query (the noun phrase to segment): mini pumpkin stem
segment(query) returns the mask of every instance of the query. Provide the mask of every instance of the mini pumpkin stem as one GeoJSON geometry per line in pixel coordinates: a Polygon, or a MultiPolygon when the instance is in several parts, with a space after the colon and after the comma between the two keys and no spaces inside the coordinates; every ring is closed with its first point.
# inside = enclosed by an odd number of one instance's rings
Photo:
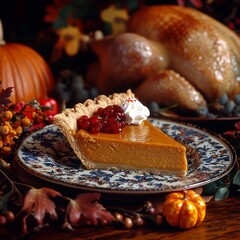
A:
{"type": "Polygon", "coordinates": [[[3,38],[3,27],[1,19],[0,20],[0,45],[4,45],[6,43],[3,38]]]}
{"type": "Polygon", "coordinates": [[[184,195],[183,199],[185,200],[189,199],[187,197],[187,190],[185,190],[183,191],[184,195]]]}

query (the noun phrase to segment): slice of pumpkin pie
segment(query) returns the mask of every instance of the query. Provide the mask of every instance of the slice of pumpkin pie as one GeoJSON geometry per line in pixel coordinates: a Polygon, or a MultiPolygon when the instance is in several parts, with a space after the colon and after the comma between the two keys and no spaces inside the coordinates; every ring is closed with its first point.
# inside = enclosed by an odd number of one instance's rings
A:
{"type": "Polygon", "coordinates": [[[149,113],[148,109],[137,100],[130,89],[126,93],[114,94],[108,97],[104,95],[99,96],[93,100],[88,100],[84,103],[78,103],[72,108],[65,109],[62,113],[55,115],[54,122],[60,129],[66,137],[74,151],[85,166],[89,169],[118,169],[165,174],[171,174],[179,176],[186,176],[188,168],[186,156],[186,148],[181,144],[162,132],[159,128],[154,127],[147,119],[149,113]]]}

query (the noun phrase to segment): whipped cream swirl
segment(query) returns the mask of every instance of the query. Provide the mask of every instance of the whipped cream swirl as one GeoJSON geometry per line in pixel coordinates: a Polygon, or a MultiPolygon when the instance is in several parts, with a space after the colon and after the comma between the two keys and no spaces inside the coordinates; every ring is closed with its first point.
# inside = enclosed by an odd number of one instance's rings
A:
{"type": "Polygon", "coordinates": [[[132,98],[128,97],[122,104],[122,107],[126,116],[126,123],[129,124],[139,125],[145,120],[146,120],[150,113],[149,109],[145,106],[138,100],[136,98],[132,98]]]}

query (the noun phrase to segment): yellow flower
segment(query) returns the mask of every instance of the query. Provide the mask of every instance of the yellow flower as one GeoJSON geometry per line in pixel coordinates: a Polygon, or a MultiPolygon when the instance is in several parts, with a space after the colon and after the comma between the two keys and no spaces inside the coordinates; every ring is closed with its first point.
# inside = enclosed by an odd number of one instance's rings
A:
{"type": "Polygon", "coordinates": [[[0,134],[3,135],[8,135],[11,129],[10,130],[9,126],[3,125],[5,126],[0,126],[0,134]]]}
{"type": "Polygon", "coordinates": [[[31,123],[30,119],[26,117],[24,117],[21,121],[22,127],[29,127],[31,123]]]}
{"type": "Polygon", "coordinates": [[[2,113],[1,117],[3,122],[6,121],[8,121],[12,119],[13,115],[11,111],[6,111],[2,112],[2,113]]]}
{"type": "Polygon", "coordinates": [[[19,136],[21,135],[23,131],[21,126],[17,126],[19,127],[15,128],[16,135],[19,136]]]}

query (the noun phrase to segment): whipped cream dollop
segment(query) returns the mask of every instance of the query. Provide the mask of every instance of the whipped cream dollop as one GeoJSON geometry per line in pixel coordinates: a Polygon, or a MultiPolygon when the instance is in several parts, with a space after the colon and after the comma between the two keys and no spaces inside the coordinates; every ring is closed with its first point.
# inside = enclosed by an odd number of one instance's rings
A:
{"type": "Polygon", "coordinates": [[[150,113],[149,109],[145,106],[138,100],[136,98],[132,98],[128,97],[122,104],[122,109],[123,109],[126,116],[126,123],[129,124],[139,125],[145,120],[146,120],[150,113]]]}

